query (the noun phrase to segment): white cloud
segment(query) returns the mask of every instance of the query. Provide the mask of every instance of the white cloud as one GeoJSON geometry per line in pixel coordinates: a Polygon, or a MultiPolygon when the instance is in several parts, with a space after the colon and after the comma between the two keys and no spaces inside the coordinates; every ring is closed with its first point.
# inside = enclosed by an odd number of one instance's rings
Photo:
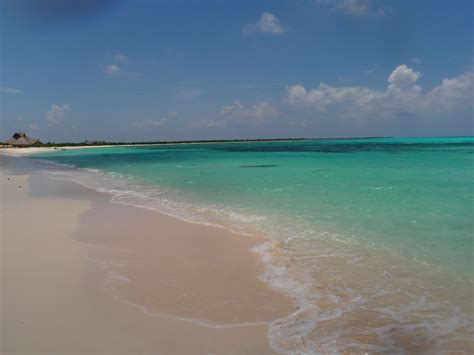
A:
{"type": "Polygon", "coordinates": [[[425,105],[433,111],[437,112],[452,111],[461,108],[467,107],[469,110],[474,111],[474,72],[469,72],[454,78],[448,79],[444,79],[441,84],[438,85],[426,95],[425,105]]]}
{"type": "Polygon", "coordinates": [[[307,91],[301,84],[290,86],[287,90],[287,99],[290,104],[295,105],[308,106],[322,112],[326,111],[332,106],[339,105],[342,107],[351,106],[360,110],[362,110],[368,106],[379,94],[378,92],[362,87],[335,87],[321,83],[318,89],[314,89],[307,91]]]}
{"type": "Polygon", "coordinates": [[[120,73],[121,71],[119,67],[115,64],[108,64],[104,66],[104,70],[103,70],[105,74],[110,75],[116,75],[120,73]]]}
{"type": "Polygon", "coordinates": [[[260,18],[257,23],[245,25],[242,29],[244,33],[249,33],[258,32],[266,34],[277,35],[284,33],[286,30],[281,24],[278,18],[271,13],[265,11],[260,18]]]}
{"type": "Polygon", "coordinates": [[[474,101],[474,73],[467,73],[452,79],[447,79],[427,93],[423,93],[423,89],[416,83],[422,75],[403,64],[394,69],[387,79],[388,85],[384,91],[376,90],[365,87],[357,86],[336,87],[321,83],[318,88],[308,90],[300,84],[294,85],[287,88],[286,99],[291,105],[311,108],[321,112],[326,112],[330,110],[345,117],[361,118],[368,117],[391,117],[398,113],[402,112],[418,114],[471,109],[474,101]]]}
{"type": "Polygon", "coordinates": [[[52,104],[51,106],[51,110],[46,113],[46,119],[49,125],[51,126],[60,124],[62,121],[66,112],[70,111],[70,107],[68,104],[64,104],[60,105],[52,104]]]}
{"type": "Polygon", "coordinates": [[[422,60],[421,59],[417,57],[414,57],[411,59],[411,63],[412,61],[415,65],[416,64],[420,65],[422,62],[422,60]]]}
{"type": "Polygon", "coordinates": [[[256,123],[261,123],[268,119],[268,118],[272,118],[278,115],[278,111],[267,101],[260,101],[250,106],[245,106],[241,104],[239,100],[236,99],[231,105],[222,106],[220,114],[236,120],[244,121],[248,121],[256,123]]]}
{"type": "Polygon", "coordinates": [[[357,16],[366,15],[369,13],[369,1],[367,0],[345,0],[343,1],[338,1],[336,5],[337,8],[342,12],[347,15],[357,16]]]}
{"type": "Polygon", "coordinates": [[[206,129],[225,127],[233,123],[247,123],[255,125],[259,125],[272,118],[277,116],[279,113],[268,101],[260,101],[252,105],[247,106],[242,104],[239,100],[235,99],[230,105],[223,105],[219,113],[222,117],[219,119],[205,119],[187,124],[189,128],[206,129]]]}
{"type": "Polygon", "coordinates": [[[415,85],[415,84],[421,75],[419,72],[416,72],[412,69],[403,64],[396,67],[394,71],[390,75],[388,79],[388,83],[390,84],[390,87],[397,88],[409,88],[415,85]]]}
{"type": "Polygon", "coordinates": [[[220,113],[223,115],[230,115],[243,110],[243,106],[240,102],[240,101],[236,99],[231,105],[223,106],[222,107],[220,113]]]}
{"type": "Polygon", "coordinates": [[[22,94],[25,93],[21,90],[13,88],[7,87],[0,87],[0,93],[11,94],[22,94]]]}
{"type": "Polygon", "coordinates": [[[315,4],[319,6],[323,6],[328,7],[333,11],[339,12],[345,15],[352,16],[371,16],[382,17],[387,15],[390,11],[390,9],[382,7],[373,7],[373,0],[314,0],[315,4]]]}
{"type": "Polygon", "coordinates": [[[113,76],[128,77],[132,78],[141,76],[141,73],[139,73],[127,70],[129,62],[129,58],[125,55],[121,53],[117,53],[112,55],[112,63],[107,64],[101,66],[103,72],[107,75],[113,76]]]}

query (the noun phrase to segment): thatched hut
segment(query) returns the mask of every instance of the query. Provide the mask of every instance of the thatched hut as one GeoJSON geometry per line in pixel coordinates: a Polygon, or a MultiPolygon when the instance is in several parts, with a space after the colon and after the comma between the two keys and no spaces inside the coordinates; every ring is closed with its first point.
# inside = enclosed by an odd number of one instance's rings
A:
{"type": "Polygon", "coordinates": [[[15,132],[13,136],[5,142],[5,144],[17,147],[28,147],[36,145],[41,144],[40,140],[29,137],[23,132],[15,132]]]}

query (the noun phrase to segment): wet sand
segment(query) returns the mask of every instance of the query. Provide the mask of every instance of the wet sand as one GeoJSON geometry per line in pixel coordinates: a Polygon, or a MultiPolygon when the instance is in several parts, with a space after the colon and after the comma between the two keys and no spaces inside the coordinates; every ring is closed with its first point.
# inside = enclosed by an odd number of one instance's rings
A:
{"type": "Polygon", "coordinates": [[[54,180],[34,174],[15,175],[1,167],[1,239],[2,243],[1,268],[1,354],[154,354],[158,353],[177,354],[217,353],[224,354],[261,354],[273,352],[267,337],[268,327],[271,322],[292,312],[293,306],[287,297],[273,290],[259,279],[263,267],[249,250],[264,239],[235,234],[218,228],[189,223],[145,209],[111,203],[108,195],[95,192],[71,182],[54,180]]]}

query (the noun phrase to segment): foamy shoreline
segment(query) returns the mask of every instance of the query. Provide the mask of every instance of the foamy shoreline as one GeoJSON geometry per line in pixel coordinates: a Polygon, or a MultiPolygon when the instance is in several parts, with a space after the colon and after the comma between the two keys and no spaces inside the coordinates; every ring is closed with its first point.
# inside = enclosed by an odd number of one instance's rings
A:
{"type": "Polygon", "coordinates": [[[64,353],[72,350],[84,353],[115,353],[119,352],[152,354],[157,352],[176,353],[224,353],[237,349],[242,352],[259,354],[272,352],[266,335],[270,323],[290,312],[292,302],[257,279],[261,271],[256,259],[248,250],[260,241],[212,227],[185,222],[155,212],[134,207],[109,203],[109,196],[81,187],[73,182],[57,181],[34,174],[16,175],[2,168],[2,223],[4,285],[2,307],[5,311],[1,353],[64,353]],[[35,250],[29,258],[18,254],[22,250],[35,250]],[[54,336],[58,340],[53,343],[43,341],[54,336]],[[22,277],[16,273],[21,264],[22,277]],[[179,341],[185,333],[186,341],[179,341]]]}

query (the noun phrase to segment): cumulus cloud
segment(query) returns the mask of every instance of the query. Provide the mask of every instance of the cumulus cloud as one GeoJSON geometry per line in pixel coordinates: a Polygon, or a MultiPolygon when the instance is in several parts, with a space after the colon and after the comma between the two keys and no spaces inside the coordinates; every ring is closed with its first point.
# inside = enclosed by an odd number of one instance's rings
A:
{"type": "Polygon", "coordinates": [[[70,111],[70,107],[68,104],[64,104],[60,105],[52,104],[51,106],[51,110],[46,113],[46,120],[50,126],[61,124],[66,112],[70,111]]]}
{"type": "Polygon", "coordinates": [[[226,106],[222,106],[220,114],[232,119],[243,121],[248,121],[256,123],[261,123],[270,118],[274,117],[278,115],[278,111],[267,101],[260,101],[250,106],[244,106],[240,101],[236,99],[232,104],[226,106]]]}
{"type": "Polygon", "coordinates": [[[114,64],[108,64],[106,65],[105,65],[103,70],[105,74],[110,75],[116,75],[120,73],[121,71],[121,70],[118,65],[114,64]]]}
{"type": "Polygon", "coordinates": [[[403,64],[396,67],[394,71],[390,75],[388,79],[388,83],[390,84],[390,87],[404,88],[408,88],[413,87],[421,75],[419,72],[416,72],[412,69],[403,64]]]}
{"type": "Polygon", "coordinates": [[[394,69],[387,79],[388,85],[384,91],[376,90],[360,86],[336,87],[321,83],[318,88],[308,90],[300,84],[294,85],[287,88],[286,99],[291,105],[297,106],[308,107],[321,112],[333,111],[347,117],[361,118],[370,116],[383,117],[391,117],[400,112],[419,114],[471,109],[474,101],[474,73],[467,73],[451,79],[444,79],[440,85],[435,87],[430,91],[424,93],[422,88],[416,83],[422,75],[403,64],[394,69]]]}
{"type": "Polygon", "coordinates": [[[436,112],[453,111],[462,108],[466,108],[474,112],[474,72],[468,72],[457,77],[443,80],[440,84],[433,88],[426,97],[425,103],[426,107],[436,112]]]}
{"type": "Polygon", "coordinates": [[[271,13],[265,11],[261,16],[257,23],[251,24],[246,25],[242,28],[243,32],[247,34],[257,32],[265,34],[278,35],[284,33],[286,30],[281,24],[279,19],[271,13]]]}
{"type": "Polygon", "coordinates": [[[0,93],[11,94],[22,94],[25,93],[21,90],[13,88],[7,87],[0,87],[0,93]]]}

